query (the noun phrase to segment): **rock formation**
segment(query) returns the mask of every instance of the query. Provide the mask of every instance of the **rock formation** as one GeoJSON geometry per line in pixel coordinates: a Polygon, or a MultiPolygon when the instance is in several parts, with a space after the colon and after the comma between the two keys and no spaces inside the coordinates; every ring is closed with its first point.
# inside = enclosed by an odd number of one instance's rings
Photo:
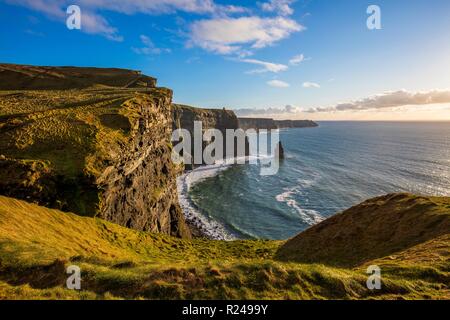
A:
{"type": "MultiPolygon", "coordinates": [[[[233,111],[224,109],[208,109],[196,108],[184,105],[174,104],[173,107],[173,121],[172,126],[174,130],[181,128],[189,131],[193,137],[194,133],[194,121],[201,121],[203,131],[210,129],[217,129],[222,132],[224,139],[224,147],[223,154],[226,155],[226,150],[227,146],[225,136],[226,138],[226,130],[231,129],[235,130],[239,129],[239,122],[237,117],[233,111]]],[[[245,153],[238,154],[235,142],[234,156],[243,156],[248,155],[248,142],[246,138],[246,146],[245,153]]],[[[193,167],[187,164],[186,168],[190,169],[193,167]]],[[[204,142],[203,147],[207,146],[207,142],[204,142]]],[[[191,154],[193,154],[193,148],[192,146],[191,154]]]]}

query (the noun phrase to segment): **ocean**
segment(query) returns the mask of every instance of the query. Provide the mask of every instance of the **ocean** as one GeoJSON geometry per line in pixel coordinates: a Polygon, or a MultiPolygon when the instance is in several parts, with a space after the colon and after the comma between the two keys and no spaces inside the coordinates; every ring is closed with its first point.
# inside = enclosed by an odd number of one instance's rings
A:
{"type": "Polygon", "coordinates": [[[180,178],[179,185],[180,202],[188,218],[202,225],[211,237],[219,239],[287,239],[330,216],[372,197],[395,192],[410,192],[416,194],[443,196],[450,196],[450,123],[443,122],[425,123],[389,122],[319,122],[319,127],[313,128],[280,130],[280,138],[285,150],[285,159],[281,161],[278,175],[261,176],[258,165],[212,166],[200,168],[180,178]]]}

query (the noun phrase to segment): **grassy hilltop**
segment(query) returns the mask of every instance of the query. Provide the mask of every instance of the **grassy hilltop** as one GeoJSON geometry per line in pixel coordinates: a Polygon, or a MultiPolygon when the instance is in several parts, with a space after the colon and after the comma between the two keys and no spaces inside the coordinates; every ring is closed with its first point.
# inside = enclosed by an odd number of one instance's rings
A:
{"type": "MultiPolygon", "coordinates": [[[[423,234],[423,242],[404,245],[400,251],[392,252],[386,256],[373,257],[369,251],[370,260],[352,267],[336,267],[326,263],[307,263],[285,262],[278,260],[277,250],[286,250],[284,241],[237,241],[231,242],[177,239],[166,235],[145,233],[128,229],[99,219],[79,216],[42,207],[11,198],[0,197],[0,298],[83,299],[147,298],[152,299],[367,299],[412,299],[423,298],[450,299],[450,231],[428,236],[430,224],[445,225],[450,221],[450,199],[427,198],[408,196],[407,201],[418,204],[414,212],[398,213],[393,211],[394,216],[422,214],[427,213],[427,206],[433,206],[443,218],[438,223],[432,218],[424,218],[425,225],[419,224],[412,227],[423,234]],[[65,290],[65,268],[72,264],[80,266],[82,271],[82,292],[65,290]],[[366,267],[371,264],[380,265],[382,272],[382,290],[369,291],[366,287],[366,267]]],[[[326,222],[319,224],[324,235],[338,227],[344,231],[349,222],[340,220],[330,227],[326,222]]],[[[402,205],[402,201],[393,197],[372,200],[372,205],[402,205]]],[[[358,246],[357,240],[346,239],[350,251],[350,243],[358,246]]],[[[387,223],[383,228],[393,230],[387,223]]]]}

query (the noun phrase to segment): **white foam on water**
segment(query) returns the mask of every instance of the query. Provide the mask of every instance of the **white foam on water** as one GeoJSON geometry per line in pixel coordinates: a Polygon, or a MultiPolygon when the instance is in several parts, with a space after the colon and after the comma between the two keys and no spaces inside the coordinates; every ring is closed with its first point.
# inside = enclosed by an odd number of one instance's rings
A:
{"type": "Polygon", "coordinates": [[[205,235],[209,238],[215,240],[223,240],[230,241],[235,240],[238,238],[227,231],[224,225],[201,213],[189,197],[189,193],[190,189],[193,185],[202,181],[205,179],[213,177],[235,165],[241,161],[251,162],[252,160],[257,161],[261,159],[271,158],[267,156],[247,156],[245,157],[241,157],[216,161],[215,165],[204,165],[185,173],[177,178],[177,187],[179,202],[181,208],[187,221],[197,227],[205,235]]]}
{"type": "Polygon", "coordinates": [[[303,221],[309,225],[314,225],[326,219],[316,211],[311,209],[305,209],[301,207],[299,203],[295,200],[294,196],[297,195],[302,194],[302,190],[311,186],[315,183],[315,180],[305,180],[299,180],[299,185],[289,188],[285,188],[283,193],[279,194],[275,197],[278,202],[286,203],[286,205],[294,209],[299,215],[303,221]]]}

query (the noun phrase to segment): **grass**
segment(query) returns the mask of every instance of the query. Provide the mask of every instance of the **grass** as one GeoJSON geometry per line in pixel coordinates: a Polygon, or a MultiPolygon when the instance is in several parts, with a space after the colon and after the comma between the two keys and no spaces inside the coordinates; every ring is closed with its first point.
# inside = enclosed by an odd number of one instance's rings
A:
{"type": "Polygon", "coordinates": [[[138,232],[95,218],[83,217],[42,207],[7,197],[0,197],[0,298],[11,299],[373,299],[411,299],[428,298],[449,299],[449,235],[410,248],[393,256],[381,258],[375,262],[383,269],[383,284],[381,290],[371,291],[366,288],[366,265],[351,268],[340,268],[319,264],[310,264],[278,261],[274,258],[283,241],[237,241],[231,242],[200,240],[181,240],[164,235],[138,232]],[[73,263],[82,269],[82,291],[65,290],[65,268],[73,263]],[[412,260],[419,253],[428,257],[412,260]]]}
{"type": "MultiPolygon", "coordinates": [[[[392,194],[371,199],[334,216],[300,234],[286,243],[277,253],[278,258],[285,261],[307,262],[319,262],[342,267],[354,267],[382,257],[393,257],[399,252],[403,252],[403,259],[409,251],[408,262],[414,254],[411,248],[446,235],[450,234],[450,197],[433,197],[417,196],[409,194],[392,194]]],[[[419,246],[421,254],[421,258],[417,262],[429,260],[423,255],[428,251],[419,246]]],[[[437,248],[430,253],[440,252],[437,248]]]]}

